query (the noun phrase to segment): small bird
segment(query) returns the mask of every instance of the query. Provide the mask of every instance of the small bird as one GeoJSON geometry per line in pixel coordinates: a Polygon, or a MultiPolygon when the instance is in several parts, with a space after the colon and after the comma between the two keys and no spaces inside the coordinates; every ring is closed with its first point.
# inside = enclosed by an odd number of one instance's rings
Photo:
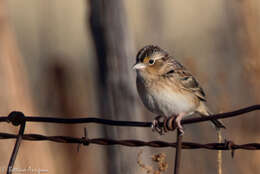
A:
{"type": "MultiPolygon", "coordinates": [[[[174,57],[169,55],[166,51],[157,46],[149,45],[142,48],[138,53],[136,59],[136,63],[133,67],[137,73],[136,83],[138,92],[141,99],[144,105],[152,112],[159,115],[168,117],[173,116],[176,118],[175,123],[177,127],[182,134],[184,133],[183,128],[180,122],[185,117],[193,114],[194,113],[198,113],[202,116],[207,116],[212,115],[208,108],[206,104],[206,96],[202,88],[192,74],[180,63],[174,57]]],[[[220,121],[216,120],[211,120],[217,129],[225,127],[220,121]]]]}

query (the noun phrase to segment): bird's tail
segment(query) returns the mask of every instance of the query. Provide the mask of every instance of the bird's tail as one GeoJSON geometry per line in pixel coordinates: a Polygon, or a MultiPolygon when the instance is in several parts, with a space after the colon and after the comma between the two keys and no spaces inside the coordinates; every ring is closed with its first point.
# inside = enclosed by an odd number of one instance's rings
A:
{"type": "MultiPolygon", "coordinates": [[[[197,110],[202,116],[208,116],[213,115],[212,112],[210,112],[208,108],[205,103],[206,102],[201,102],[201,103],[197,110]]],[[[214,124],[214,126],[217,128],[215,129],[226,128],[221,121],[220,121],[216,119],[210,121],[214,124]]]]}

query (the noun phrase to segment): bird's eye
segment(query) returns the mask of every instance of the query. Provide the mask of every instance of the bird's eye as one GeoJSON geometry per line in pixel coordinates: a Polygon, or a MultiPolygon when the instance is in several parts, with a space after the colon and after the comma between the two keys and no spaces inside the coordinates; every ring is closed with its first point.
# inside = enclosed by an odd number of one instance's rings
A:
{"type": "Polygon", "coordinates": [[[156,62],[152,59],[150,59],[149,61],[149,65],[150,63],[151,65],[155,63],[156,62]]]}

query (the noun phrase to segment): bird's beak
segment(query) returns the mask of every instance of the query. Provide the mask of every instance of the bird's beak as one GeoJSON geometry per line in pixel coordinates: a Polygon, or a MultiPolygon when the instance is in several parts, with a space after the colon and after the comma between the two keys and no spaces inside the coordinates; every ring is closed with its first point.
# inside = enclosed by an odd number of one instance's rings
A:
{"type": "Polygon", "coordinates": [[[142,63],[136,63],[132,68],[134,69],[132,70],[144,69],[146,66],[146,64],[142,63]]]}

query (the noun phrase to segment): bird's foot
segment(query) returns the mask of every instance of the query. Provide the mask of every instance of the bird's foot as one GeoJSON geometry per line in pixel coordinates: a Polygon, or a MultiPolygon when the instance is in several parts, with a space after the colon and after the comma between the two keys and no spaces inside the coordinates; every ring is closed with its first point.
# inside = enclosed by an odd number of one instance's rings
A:
{"type": "Polygon", "coordinates": [[[163,133],[167,132],[166,129],[165,129],[163,124],[160,123],[164,123],[165,119],[167,119],[167,117],[163,116],[159,116],[155,117],[155,118],[152,123],[152,131],[155,132],[153,131],[160,133],[158,134],[163,135],[163,133]]]}
{"type": "MultiPolygon", "coordinates": [[[[173,127],[174,128],[168,128],[168,123],[167,119],[168,119],[166,116],[158,116],[153,120],[152,125],[152,131],[158,132],[161,136],[162,135],[170,130],[172,131],[173,130],[176,128],[180,131],[181,134],[179,135],[183,135],[184,134],[184,130],[182,124],[181,126],[181,122],[182,118],[187,114],[183,113],[181,113],[176,116],[172,116],[172,117],[174,121],[175,123],[173,127]]],[[[170,120],[171,120],[172,120],[171,118],[170,120]]],[[[169,121],[170,123],[171,121],[169,121]]]]}
{"type": "Polygon", "coordinates": [[[175,120],[176,127],[177,127],[181,134],[180,133],[181,137],[184,133],[183,126],[182,128],[181,122],[182,118],[186,115],[185,113],[181,113],[178,115],[177,116],[175,120]]]}

